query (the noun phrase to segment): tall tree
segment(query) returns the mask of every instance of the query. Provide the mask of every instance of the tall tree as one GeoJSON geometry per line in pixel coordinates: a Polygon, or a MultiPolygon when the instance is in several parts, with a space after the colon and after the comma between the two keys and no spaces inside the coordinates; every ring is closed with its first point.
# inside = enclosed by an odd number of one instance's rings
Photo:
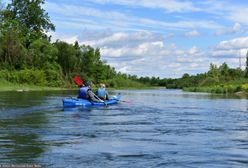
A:
{"type": "Polygon", "coordinates": [[[46,33],[50,30],[54,31],[55,30],[55,26],[51,22],[47,12],[43,9],[42,9],[41,5],[45,3],[45,0],[12,0],[12,4],[11,2],[7,7],[7,10],[9,10],[11,14],[11,19],[16,20],[21,27],[20,26],[22,36],[25,36],[25,44],[27,48],[31,42],[35,40],[43,37],[47,38],[47,37],[46,33]]]}
{"type": "Polygon", "coordinates": [[[210,65],[210,70],[208,71],[208,75],[211,77],[218,79],[220,75],[217,65],[216,65],[212,63],[210,65]]]}
{"type": "Polygon", "coordinates": [[[248,77],[248,52],[247,50],[246,59],[246,66],[245,73],[245,77],[248,77]]]}
{"type": "Polygon", "coordinates": [[[66,79],[68,79],[70,74],[71,73],[73,72],[75,68],[74,66],[78,60],[77,61],[76,54],[77,54],[76,50],[73,45],[71,45],[65,42],[59,41],[58,40],[55,44],[56,48],[57,46],[58,54],[58,62],[62,68],[64,74],[66,79]]]}
{"type": "Polygon", "coordinates": [[[57,48],[52,45],[48,40],[44,39],[39,39],[31,43],[28,49],[29,49],[29,53],[31,56],[32,61],[31,66],[42,69],[52,69],[52,67],[56,67],[57,66],[56,64],[58,52],[57,48]]]}
{"type": "Polygon", "coordinates": [[[93,77],[92,75],[97,68],[98,66],[102,66],[99,64],[101,64],[100,57],[100,52],[99,48],[97,48],[95,49],[90,46],[81,45],[83,46],[81,46],[82,56],[82,68],[83,66],[82,71],[85,72],[86,72],[87,77],[93,77]]]}
{"type": "Polygon", "coordinates": [[[3,35],[5,36],[0,37],[0,66],[1,64],[2,68],[11,69],[20,69],[22,66],[22,64],[25,59],[25,49],[22,45],[19,38],[18,37],[17,32],[11,29],[5,34],[3,35]]]}
{"type": "Polygon", "coordinates": [[[221,75],[221,78],[224,80],[228,80],[229,76],[229,69],[228,65],[224,62],[219,68],[219,71],[221,75]]]}

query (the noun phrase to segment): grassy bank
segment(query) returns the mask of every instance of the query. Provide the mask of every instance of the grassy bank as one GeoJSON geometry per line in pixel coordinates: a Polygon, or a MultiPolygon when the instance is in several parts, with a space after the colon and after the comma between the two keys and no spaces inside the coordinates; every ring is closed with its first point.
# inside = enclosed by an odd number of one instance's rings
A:
{"type": "Polygon", "coordinates": [[[0,80],[0,91],[21,91],[19,92],[24,91],[34,91],[51,90],[65,90],[69,88],[53,87],[43,86],[39,86],[27,84],[17,84],[8,82],[4,80],[0,80]]]}
{"type": "Polygon", "coordinates": [[[197,92],[206,92],[210,93],[225,94],[232,94],[239,93],[248,94],[248,84],[228,84],[226,85],[216,85],[212,86],[198,87],[189,87],[183,88],[184,91],[197,92]]]}
{"type": "MultiPolygon", "coordinates": [[[[65,79],[62,74],[56,71],[49,70],[27,69],[26,69],[18,71],[16,70],[11,71],[5,70],[0,70],[0,90],[2,91],[13,90],[57,90],[66,89],[77,88],[73,81],[73,75],[72,75],[65,79]]],[[[97,83],[98,84],[103,82],[104,83],[109,87],[107,88],[123,89],[127,89],[125,88],[134,89],[147,88],[151,87],[147,85],[128,78],[124,76],[118,76],[105,80],[97,80],[87,79],[96,84],[95,87],[98,87],[97,83]]],[[[85,78],[84,81],[86,81],[85,78]]]]}
{"type": "MultiPolygon", "coordinates": [[[[0,91],[36,91],[40,91],[57,90],[76,90],[79,88],[75,85],[76,86],[64,87],[57,87],[41,86],[30,84],[20,84],[9,82],[5,80],[0,80],[0,91]]],[[[106,89],[111,90],[123,90],[127,89],[131,90],[146,89],[157,89],[157,87],[152,87],[140,84],[138,84],[135,86],[136,83],[132,83],[131,85],[127,85],[124,87],[125,86],[117,87],[111,87],[111,86],[106,89]]],[[[93,86],[92,89],[95,90],[97,89],[97,86],[93,86]]]]}

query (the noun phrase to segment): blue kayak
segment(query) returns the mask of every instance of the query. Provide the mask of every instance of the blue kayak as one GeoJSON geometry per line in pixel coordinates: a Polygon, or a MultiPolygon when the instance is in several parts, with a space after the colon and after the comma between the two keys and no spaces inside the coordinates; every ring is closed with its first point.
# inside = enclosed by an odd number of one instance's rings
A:
{"type": "Polygon", "coordinates": [[[73,107],[82,106],[86,107],[97,106],[104,106],[109,105],[116,104],[118,103],[120,99],[120,95],[116,96],[112,96],[109,100],[104,101],[104,103],[102,102],[92,102],[88,100],[84,99],[76,98],[64,98],[63,101],[63,107],[73,107]]]}

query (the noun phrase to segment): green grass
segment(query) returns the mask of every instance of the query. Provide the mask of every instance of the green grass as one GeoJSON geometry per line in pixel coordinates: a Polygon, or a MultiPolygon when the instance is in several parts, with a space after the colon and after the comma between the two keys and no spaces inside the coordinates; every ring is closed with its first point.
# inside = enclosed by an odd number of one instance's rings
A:
{"type": "Polygon", "coordinates": [[[0,80],[0,91],[37,91],[41,90],[39,91],[46,90],[64,90],[67,88],[54,87],[40,86],[25,84],[17,84],[11,83],[7,81],[3,80],[0,80]]]}
{"type": "MultiPolygon", "coordinates": [[[[69,90],[67,89],[73,90],[77,90],[78,88],[79,87],[75,86],[71,88],[55,87],[41,86],[26,84],[18,84],[9,82],[5,80],[0,80],[0,91],[34,91],[57,90],[69,90]]],[[[123,87],[125,86],[119,87],[109,87],[106,89],[111,90],[123,90],[127,89],[132,90],[149,89],[157,89],[160,87],[151,87],[143,85],[138,85],[140,86],[131,86],[123,87]]],[[[96,86],[93,86],[92,89],[95,90],[99,87],[96,86]]]]}
{"type": "Polygon", "coordinates": [[[237,84],[227,84],[223,85],[223,84],[221,85],[208,86],[200,87],[191,87],[183,88],[184,91],[197,92],[206,92],[210,93],[225,94],[233,94],[237,92],[242,92],[247,93],[248,89],[247,84],[241,84],[243,85],[237,84]]]}

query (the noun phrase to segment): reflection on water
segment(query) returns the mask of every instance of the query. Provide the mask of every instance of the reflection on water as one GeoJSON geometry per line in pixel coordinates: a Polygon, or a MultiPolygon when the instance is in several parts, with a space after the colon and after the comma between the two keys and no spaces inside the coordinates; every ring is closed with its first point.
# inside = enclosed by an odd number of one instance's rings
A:
{"type": "Polygon", "coordinates": [[[76,91],[36,92],[4,92],[0,93],[0,164],[31,163],[40,164],[46,167],[248,167],[248,160],[248,100],[234,97],[201,93],[182,92],[178,90],[159,90],[129,90],[115,91],[115,93],[121,93],[123,98],[126,102],[114,106],[91,108],[76,108],[62,109],[62,97],[76,96],[76,91]]]}
{"type": "MultiPolygon", "coordinates": [[[[47,120],[45,116],[37,111],[37,114],[29,114],[24,113],[20,116],[14,115],[13,118],[8,117],[7,119],[1,119],[0,123],[1,133],[0,139],[1,153],[0,159],[4,159],[8,163],[34,163],[33,159],[39,157],[44,150],[44,145],[39,141],[40,137],[38,133],[42,127],[41,125],[47,123],[47,120]]],[[[4,113],[2,110],[1,113],[4,113]]],[[[6,110],[5,113],[8,113],[6,110]]]]}

